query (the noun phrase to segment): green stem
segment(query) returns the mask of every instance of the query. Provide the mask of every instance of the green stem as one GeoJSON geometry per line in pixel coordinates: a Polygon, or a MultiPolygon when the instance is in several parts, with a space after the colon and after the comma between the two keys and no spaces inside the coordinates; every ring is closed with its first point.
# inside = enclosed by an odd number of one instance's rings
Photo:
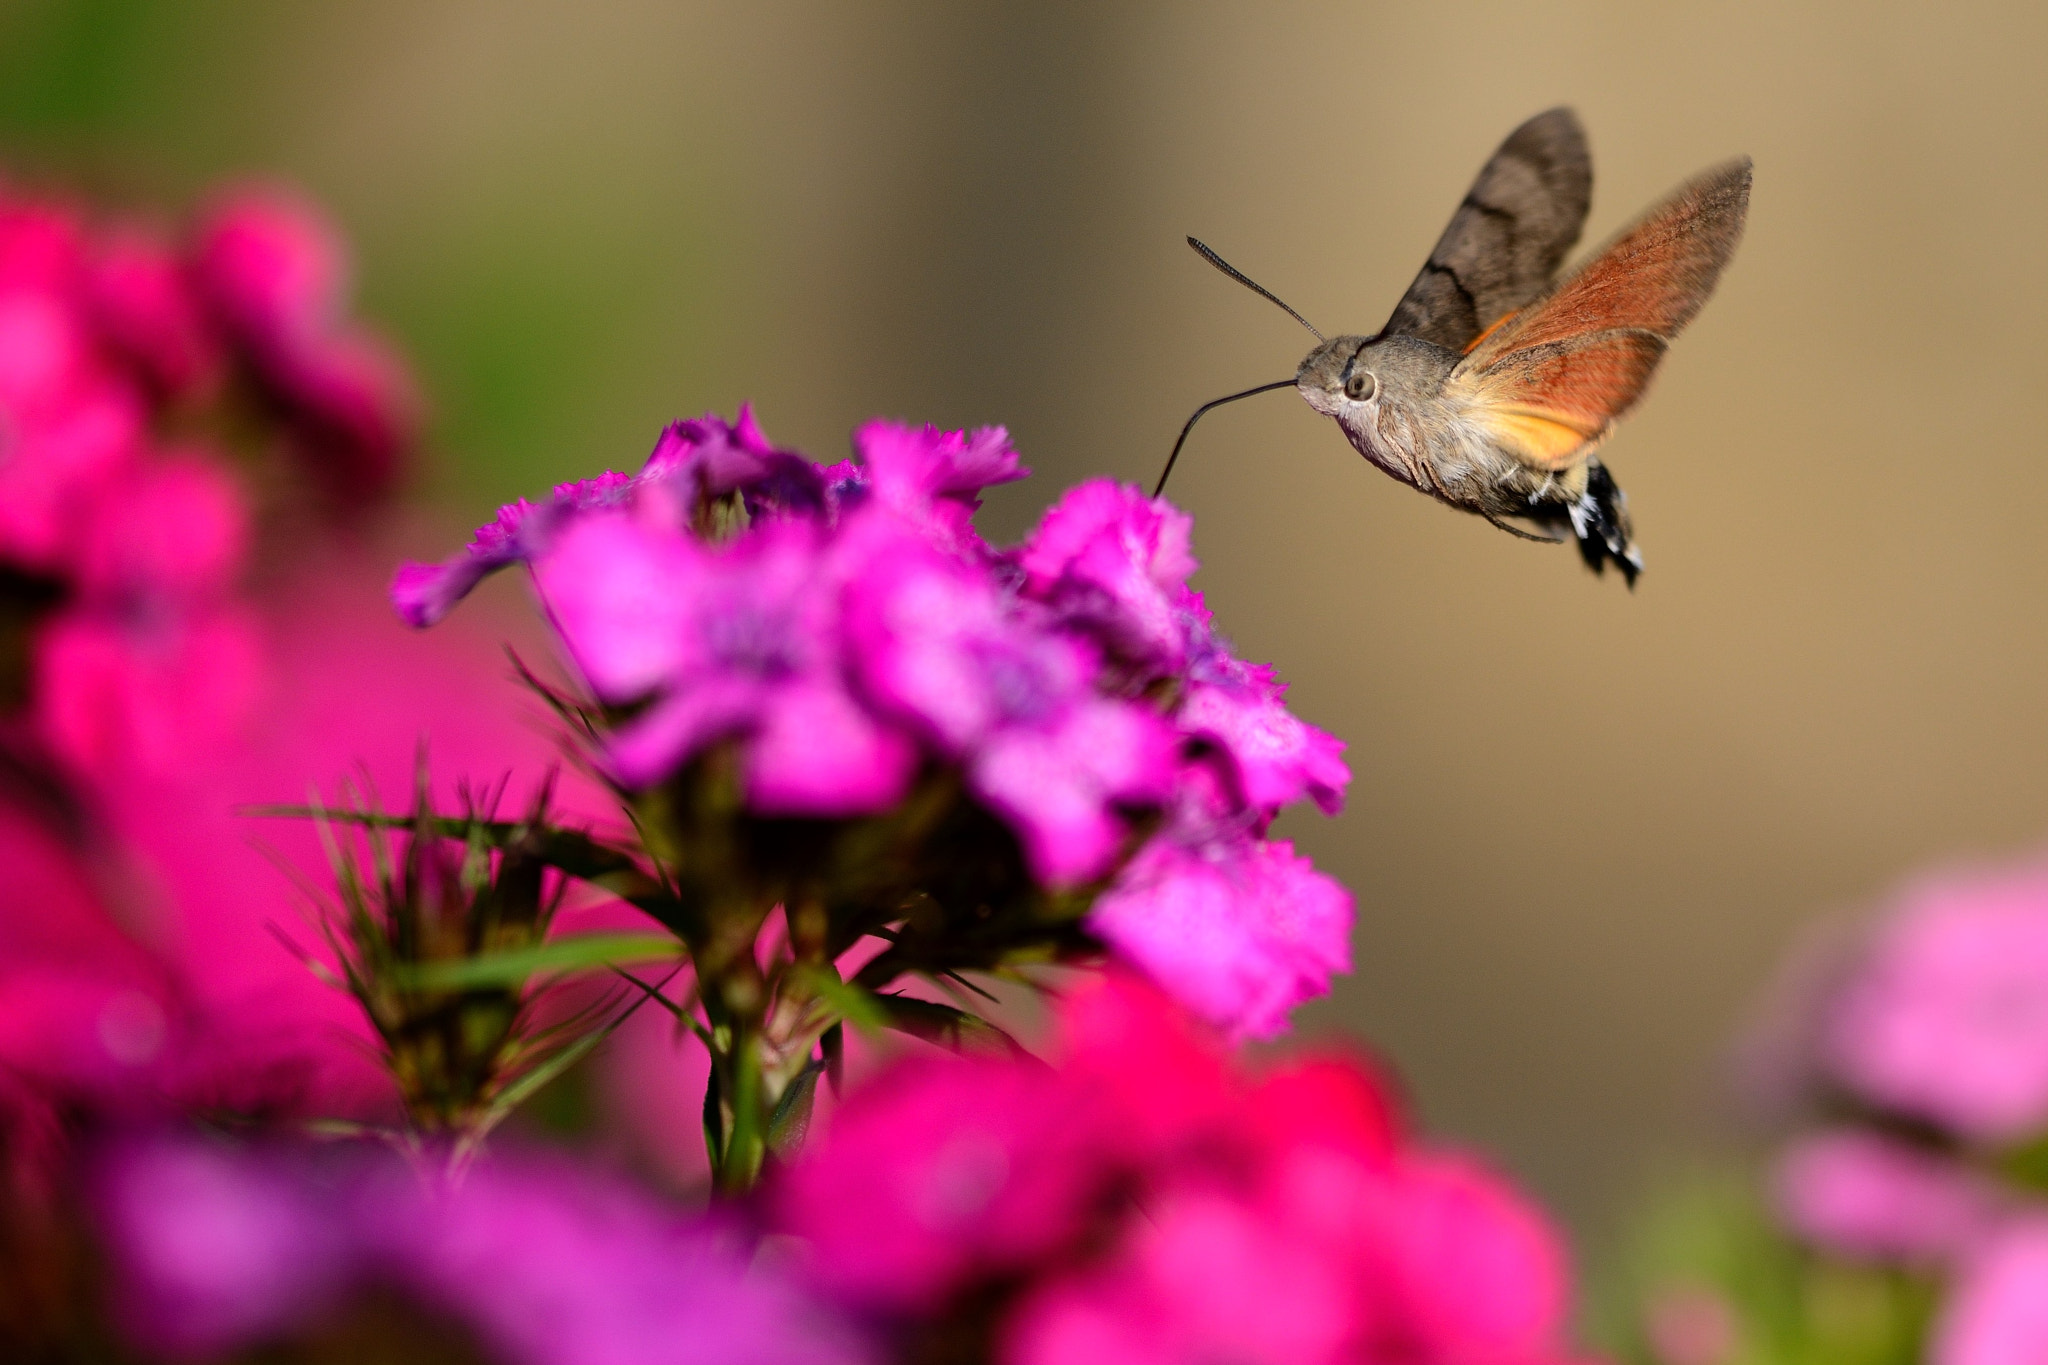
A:
{"type": "Polygon", "coordinates": [[[762,1075],[760,1038],[752,1028],[734,1031],[732,1052],[724,1059],[722,1088],[727,1108],[726,1134],[722,1153],[714,1153],[714,1179],[719,1192],[737,1196],[751,1189],[759,1178],[767,1154],[768,1116],[762,1075]]]}

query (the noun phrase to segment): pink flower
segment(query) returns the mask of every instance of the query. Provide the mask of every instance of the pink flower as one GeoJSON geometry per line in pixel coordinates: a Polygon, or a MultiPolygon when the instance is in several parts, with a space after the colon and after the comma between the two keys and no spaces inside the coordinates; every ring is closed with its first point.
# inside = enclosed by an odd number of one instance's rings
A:
{"type": "Polygon", "coordinates": [[[775,447],[763,434],[749,404],[741,404],[735,420],[729,424],[715,414],[675,423],[663,431],[637,479],[641,484],[665,486],[679,505],[675,509],[685,517],[699,499],[714,499],[739,491],[753,516],[796,514],[822,515],[827,508],[826,486],[821,467],[798,453],[775,447]]]}
{"type": "Polygon", "coordinates": [[[1901,907],[1878,931],[1860,971],[1844,990],[1828,1022],[1825,1047],[1839,1078],[1871,1102],[1945,1126],[1970,1139],[1995,1142],[2024,1137],[2048,1124],[2048,871],[2035,868],[1924,885],[1909,893],[1901,907]]]}
{"type": "Polygon", "coordinates": [[[961,560],[905,535],[868,551],[849,588],[847,637],[867,693],[919,730],[940,751],[964,761],[972,789],[1017,830],[1034,874],[1047,883],[1068,884],[1102,872],[1127,834],[1117,806],[1158,803],[1170,790],[1172,735],[1155,713],[1096,691],[1097,660],[1084,645],[1048,630],[1048,623],[1017,607],[982,564],[961,560]]]}
{"type": "Polygon", "coordinates": [[[134,226],[112,231],[99,246],[84,284],[92,317],[109,346],[131,363],[159,395],[175,400],[207,387],[217,376],[223,360],[221,346],[191,288],[184,266],[171,244],[146,228],[134,226]]]}
{"type": "Polygon", "coordinates": [[[906,1063],[850,1099],[835,1116],[830,1137],[793,1166],[776,1193],[779,1218],[811,1242],[820,1283],[851,1302],[897,1312],[930,1312],[975,1276],[1011,1273],[1051,1254],[1085,1228],[1100,1178],[1096,1129],[1085,1123],[1087,1102],[1050,1071],[992,1059],[925,1058],[906,1063]]]}
{"type": "Polygon", "coordinates": [[[200,228],[194,254],[194,271],[209,303],[226,330],[267,358],[280,359],[318,348],[340,324],[348,290],[346,250],[326,217],[307,201],[282,188],[250,186],[227,192],[215,203],[200,228]]]}
{"type": "Polygon", "coordinates": [[[390,491],[418,426],[418,401],[404,370],[384,343],[346,319],[347,265],[340,238],[312,206],[281,189],[249,187],[222,196],[200,229],[192,266],[194,281],[212,316],[294,430],[316,473],[332,492],[351,502],[370,499],[390,491]]]}
{"type": "Polygon", "coordinates": [[[555,536],[588,512],[640,507],[642,521],[680,531],[688,523],[699,500],[740,492],[754,515],[771,517],[785,513],[824,513],[828,502],[827,487],[819,467],[799,455],[773,447],[762,434],[749,407],[742,405],[735,423],[728,424],[714,414],[672,424],[662,432],[639,475],[608,472],[591,479],[558,485],[540,505],[522,499],[501,508],[495,520],[479,528],[463,552],[438,564],[406,563],[395,574],[390,596],[401,618],[417,628],[435,625],[487,576],[516,564],[529,564],[547,552],[555,536]]]}
{"type": "Polygon", "coordinates": [[[2048,1358],[2048,1219],[2038,1215],[2017,1221],[1980,1246],[1968,1260],[1935,1325],[1928,1358],[1932,1365],[2031,1365],[2048,1358]]]}
{"type": "Polygon", "coordinates": [[[355,1270],[353,1241],[337,1216],[336,1193],[307,1169],[191,1142],[163,1142],[121,1151],[101,1178],[100,1200],[109,1240],[120,1269],[125,1325],[136,1342],[180,1355],[209,1356],[286,1333],[338,1300],[355,1270]]]}
{"type": "Polygon", "coordinates": [[[875,500],[920,530],[934,543],[954,552],[975,552],[984,546],[970,523],[985,488],[1026,478],[1031,472],[1021,464],[1004,428],[990,427],[968,432],[943,432],[931,424],[920,428],[878,419],[856,430],[853,440],[865,477],[865,489],[875,500]]]}
{"type": "Polygon", "coordinates": [[[1069,489],[1022,546],[1017,557],[1029,596],[1049,604],[1064,622],[1097,636],[1111,653],[1153,676],[1181,673],[1189,659],[1191,618],[1183,600],[1186,580],[1198,566],[1191,553],[1192,518],[1160,500],[1149,499],[1136,487],[1097,479],[1069,489]]]}
{"type": "Polygon", "coordinates": [[[678,532],[652,529],[625,514],[590,515],[569,526],[535,567],[535,583],[573,657],[601,696],[622,701],[657,693],[654,705],[619,732],[609,746],[609,758],[622,781],[641,786],[673,772],[715,739],[745,735],[745,781],[751,806],[774,814],[847,814],[887,807],[904,793],[916,753],[908,739],[875,719],[847,693],[840,673],[834,588],[814,528],[802,523],[769,523],[730,547],[708,548],[678,532]]]}
{"type": "Polygon", "coordinates": [[[0,912],[0,1068],[45,1095],[119,1105],[137,1101],[163,1060],[177,1022],[174,977],[151,949],[150,938],[168,927],[145,918],[126,931],[101,909],[102,893],[71,849],[25,812],[0,803],[0,868],[5,868],[5,912],[0,912]]]}
{"type": "Polygon", "coordinates": [[[138,395],[106,364],[88,321],[74,299],[84,249],[77,225],[53,209],[0,202],[0,559],[39,573],[61,575],[69,566],[84,521],[96,499],[134,457],[142,436],[144,409],[138,395]]]}
{"type": "Polygon", "coordinates": [[[1405,1144],[1376,1078],[1348,1058],[1317,1058],[1258,1082],[1229,1065],[1155,990],[1115,973],[1061,1001],[1062,1038],[1050,1070],[1025,1060],[921,1058],[884,1074],[846,1103],[826,1136],[789,1169],[775,1204],[777,1224],[809,1240],[814,1275],[839,1299],[881,1316],[914,1341],[920,1322],[953,1322],[957,1306],[996,1316],[996,1359],[1018,1365],[1046,1362],[1405,1362],[1411,1365],[1534,1365],[1566,1359],[1567,1268],[1558,1239],[1533,1206],[1475,1160],[1405,1144]]]}
{"type": "Polygon", "coordinates": [[[1255,1207],[1221,1193],[1179,1191],[1136,1227],[1111,1266],[1055,1282],[1023,1307],[1010,1325],[1000,1358],[1008,1365],[1198,1365],[1223,1359],[1240,1365],[1305,1365],[1352,1360],[1359,1309],[1349,1267],[1255,1207]]]}
{"type": "Polygon", "coordinates": [[[1328,815],[1341,811],[1351,774],[1341,757],[1344,742],[1297,719],[1284,705],[1285,688],[1270,666],[1247,663],[1234,658],[1204,623],[1189,671],[1185,695],[1175,719],[1182,734],[1216,747],[1231,763],[1241,802],[1252,809],[1273,812],[1307,795],[1328,815]]]}
{"type": "Polygon", "coordinates": [[[240,722],[258,693],[262,657],[254,621],[227,596],[246,550],[247,516],[239,487],[210,459],[189,451],[150,460],[96,501],[79,537],[73,602],[43,626],[36,648],[34,691],[43,731],[58,754],[86,771],[105,772],[111,766],[162,770],[218,743],[240,722]]]}
{"type": "Polygon", "coordinates": [[[102,1222],[118,1272],[127,1335],[143,1349],[210,1356],[309,1333],[371,1284],[465,1325],[509,1365],[850,1365],[864,1355],[856,1338],[769,1271],[747,1267],[716,1227],[684,1223],[638,1190],[559,1160],[488,1161],[451,1185],[432,1184],[388,1155],[365,1151],[250,1150],[186,1139],[135,1144],[116,1152],[101,1175],[102,1222]]]}
{"type": "Polygon", "coordinates": [[[1199,765],[1181,775],[1182,796],[1169,826],[1143,848],[1089,912],[1089,929],[1198,1015],[1238,1036],[1269,1037],[1281,1032],[1293,1007],[1328,990],[1332,975],[1349,970],[1352,897],[1339,884],[1317,872],[1284,841],[1261,840],[1217,812],[1218,800],[1199,765]]]}
{"type": "Polygon", "coordinates": [[[486,577],[514,564],[528,564],[546,550],[556,529],[572,522],[580,513],[628,505],[637,484],[634,477],[609,471],[592,479],[558,485],[546,501],[537,505],[522,499],[502,507],[493,521],[478,528],[467,547],[456,556],[436,564],[406,562],[397,569],[390,590],[392,603],[400,618],[417,629],[437,624],[486,577]]]}
{"type": "Polygon", "coordinates": [[[1984,1180],[1957,1165],[1868,1131],[1841,1129],[1805,1136],[1780,1157],[1775,1178],[1776,1200],[1782,1219],[1797,1235],[1825,1249],[1851,1258],[1941,1261],[1959,1254],[1991,1226],[2002,1201],[1984,1180]]]}

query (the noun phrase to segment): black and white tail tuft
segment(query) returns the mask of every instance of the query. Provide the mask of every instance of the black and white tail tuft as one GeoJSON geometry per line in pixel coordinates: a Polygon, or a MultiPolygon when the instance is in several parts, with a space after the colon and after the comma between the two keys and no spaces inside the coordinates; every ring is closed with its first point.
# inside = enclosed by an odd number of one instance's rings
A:
{"type": "Polygon", "coordinates": [[[1644,564],[1633,540],[1625,496],[1598,458],[1588,460],[1588,483],[1582,496],[1569,508],[1572,526],[1584,561],[1596,573],[1603,573],[1606,561],[1613,560],[1631,589],[1644,564]]]}

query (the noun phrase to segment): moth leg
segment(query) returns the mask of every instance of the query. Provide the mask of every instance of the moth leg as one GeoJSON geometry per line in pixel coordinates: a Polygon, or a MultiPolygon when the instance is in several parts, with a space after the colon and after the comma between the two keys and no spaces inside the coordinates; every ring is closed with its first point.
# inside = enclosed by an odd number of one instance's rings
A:
{"type": "Polygon", "coordinates": [[[1479,513],[1493,526],[1518,538],[1545,544],[1557,544],[1563,539],[1562,534],[1548,536],[1521,529],[1490,513],[1479,513]]]}

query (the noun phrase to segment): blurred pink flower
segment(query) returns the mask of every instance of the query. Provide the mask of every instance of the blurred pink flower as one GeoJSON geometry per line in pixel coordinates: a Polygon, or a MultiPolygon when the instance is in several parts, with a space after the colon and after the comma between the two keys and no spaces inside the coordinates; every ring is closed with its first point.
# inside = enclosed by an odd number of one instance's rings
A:
{"type": "Polygon", "coordinates": [[[1779,1215],[1796,1235],[1830,1252],[1858,1259],[1944,1261],[1964,1251],[1992,1225],[2003,1203],[1988,1182],[1959,1165],[1869,1131],[1839,1128],[1802,1137],[1779,1157],[1774,1185],[1779,1215]]]}
{"type": "Polygon", "coordinates": [[[348,281],[345,247],[326,219],[311,204],[279,188],[250,186],[221,195],[201,225],[193,252],[192,277],[214,320],[293,431],[315,475],[344,502],[359,503],[388,493],[403,470],[402,461],[419,423],[419,402],[406,372],[385,343],[349,321],[345,311],[348,281]]]}
{"type": "Polygon", "coordinates": [[[1532,1205],[1473,1159],[1405,1144],[1377,1078],[1348,1058],[1317,1057],[1258,1081],[1242,1074],[1155,989],[1115,973],[1074,990],[1060,1005],[1063,1029],[1052,1067],[1024,1059],[923,1058],[903,1063],[848,1100],[823,1138],[786,1172],[775,1201],[777,1224],[809,1241],[813,1273],[836,1297],[914,1331],[913,1318],[945,1320],[949,1305],[999,1291],[998,1359],[1026,1365],[1057,1361],[1413,1362],[1417,1365],[1562,1361],[1568,1274],[1559,1240],[1532,1205]]]}
{"type": "Polygon", "coordinates": [[[375,1286],[460,1322],[509,1365],[850,1365],[864,1356],[857,1338],[769,1271],[746,1265],[715,1226],[685,1222],[637,1189],[558,1159],[493,1160],[472,1169],[458,1182],[432,1182],[384,1152],[253,1150],[183,1139],[130,1144],[104,1163],[99,1199],[129,1338],[144,1348],[210,1355],[283,1339],[312,1328],[361,1290],[375,1286]]]}
{"type": "Polygon", "coordinates": [[[111,230],[97,248],[85,279],[86,298],[93,319],[109,347],[133,365],[160,398],[177,400],[209,388],[217,379],[224,360],[221,342],[211,329],[189,279],[184,262],[170,241],[146,227],[131,225],[111,230]]]}
{"type": "Polygon", "coordinates": [[[233,733],[259,692],[262,664],[255,620],[231,595],[250,533],[241,489],[218,463],[200,452],[161,454],[138,466],[97,500],[79,538],[71,598],[39,631],[34,689],[45,737],[57,753],[82,771],[104,776],[118,770],[161,770],[207,751],[233,733]]]}
{"type": "Polygon", "coordinates": [[[121,927],[101,907],[109,887],[95,884],[77,848],[65,846],[53,830],[24,811],[0,802],[0,864],[7,888],[0,909],[0,1069],[46,1095],[116,1104],[129,1103],[162,1059],[177,1019],[175,981],[152,947],[167,926],[149,921],[121,927]]]}
{"type": "Polygon", "coordinates": [[[2037,1215],[2016,1221],[1978,1247],[1963,1267],[1935,1326],[1927,1358],[1931,1365],[2035,1365],[2048,1358],[2048,1219],[2037,1215]]]}
{"type": "Polygon", "coordinates": [[[1865,958],[1832,1009],[1824,1045],[1839,1079],[1872,1103],[1940,1125],[1970,1139],[1993,1142],[2022,1138],[2048,1125],[2048,871],[2039,867],[1924,884],[1911,892],[1870,943],[1865,958]]]}
{"type": "Polygon", "coordinates": [[[1057,1280],[1033,1297],[1010,1324],[999,1357],[1007,1365],[1199,1365],[1224,1359],[1235,1365],[1303,1365],[1375,1357],[1357,1355],[1358,1305],[1349,1267],[1262,1210],[1223,1193],[1177,1190],[1136,1224],[1112,1265],[1057,1280]]]}
{"type": "Polygon", "coordinates": [[[903,1064],[839,1109],[828,1141],[793,1165],[777,1193],[783,1222],[813,1242],[819,1279],[852,1301],[896,1311],[929,1312],[974,1275],[1012,1273],[1053,1252],[1084,1228],[1098,1180],[1093,1130],[1078,1122],[1082,1107],[1050,1071],[993,1060],[926,1059],[903,1064]]]}
{"type": "Polygon", "coordinates": [[[82,230],[72,217],[54,207],[0,197],[0,559],[47,576],[67,571],[94,500],[137,454],[145,417],[143,400],[106,361],[77,295],[85,248],[82,230]]]}

